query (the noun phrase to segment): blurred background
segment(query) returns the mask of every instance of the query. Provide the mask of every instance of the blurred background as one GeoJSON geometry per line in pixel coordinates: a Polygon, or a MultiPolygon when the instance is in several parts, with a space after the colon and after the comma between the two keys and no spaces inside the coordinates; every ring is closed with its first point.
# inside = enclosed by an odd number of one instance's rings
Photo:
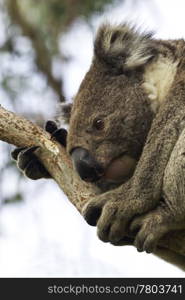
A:
{"type": "MultiPolygon", "coordinates": [[[[130,21],[138,25],[145,30],[154,30],[156,38],[185,38],[184,0],[49,0],[0,0],[0,104],[10,110],[23,115],[42,126],[47,119],[52,119],[57,116],[60,103],[72,100],[91,62],[93,51],[93,39],[99,24],[106,20],[117,23],[126,21],[130,21]]],[[[92,277],[184,277],[184,272],[152,255],[138,253],[133,247],[117,247],[100,242],[96,235],[96,228],[88,226],[77,211],[70,203],[54,181],[48,180],[31,181],[23,176],[18,170],[10,158],[11,145],[0,142],[0,277],[92,277]]]]}

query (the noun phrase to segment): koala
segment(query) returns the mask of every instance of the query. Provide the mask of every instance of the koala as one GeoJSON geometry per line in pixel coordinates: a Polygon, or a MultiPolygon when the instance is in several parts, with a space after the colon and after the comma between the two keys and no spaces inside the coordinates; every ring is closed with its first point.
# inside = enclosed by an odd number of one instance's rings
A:
{"type": "MultiPolygon", "coordinates": [[[[135,245],[139,251],[153,252],[162,236],[168,232],[185,228],[185,201],[183,189],[178,189],[179,175],[177,168],[172,170],[168,167],[170,160],[175,155],[174,150],[178,145],[181,134],[184,128],[185,112],[185,40],[156,40],[151,33],[141,33],[135,28],[127,24],[113,25],[107,23],[100,26],[94,42],[94,56],[90,68],[82,82],[71,109],[67,109],[69,117],[69,127],[68,134],[51,123],[46,128],[55,138],[59,138],[61,144],[65,140],[66,150],[70,155],[73,162],[74,168],[82,180],[89,182],[99,187],[101,194],[90,200],[83,209],[84,218],[91,225],[97,226],[99,239],[116,244],[124,240],[129,232],[135,232],[135,245]]],[[[12,155],[18,162],[19,167],[32,179],[44,177],[49,179],[49,174],[35,156],[33,149],[15,149],[12,155]]]]}

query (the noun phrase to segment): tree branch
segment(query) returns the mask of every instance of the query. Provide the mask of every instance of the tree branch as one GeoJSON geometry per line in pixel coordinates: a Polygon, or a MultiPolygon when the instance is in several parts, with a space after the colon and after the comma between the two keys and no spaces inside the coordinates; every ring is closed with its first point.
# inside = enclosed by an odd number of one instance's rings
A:
{"type": "MultiPolygon", "coordinates": [[[[0,106],[0,140],[1,140],[19,147],[26,146],[28,147],[33,146],[37,146],[41,147],[37,151],[38,156],[59,186],[67,196],[69,200],[77,209],[81,213],[84,204],[98,193],[94,186],[85,183],[81,181],[73,170],[71,161],[63,147],[51,139],[50,135],[41,128],[24,118],[6,110],[0,106]]],[[[176,232],[172,232],[166,235],[160,242],[160,247],[158,247],[155,253],[158,256],[178,266],[185,271],[185,231],[178,231],[176,232]]],[[[132,245],[133,243],[134,237],[128,237],[128,241],[123,244],[132,245]]]]}
{"type": "Polygon", "coordinates": [[[82,183],[80,179],[76,176],[72,169],[72,165],[71,161],[66,152],[64,148],[56,142],[51,140],[49,133],[48,133],[41,128],[29,121],[24,118],[6,110],[0,106],[0,140],[7,142],[7,143],[12,144],[18,147],[26,146],[30,147],[35,145],[41,147],[37,150],[37,154],[54,179],[70,200],[76,207],[80,211],[87,200],[95,195],[95,192],[91,185],[82,183]]]}

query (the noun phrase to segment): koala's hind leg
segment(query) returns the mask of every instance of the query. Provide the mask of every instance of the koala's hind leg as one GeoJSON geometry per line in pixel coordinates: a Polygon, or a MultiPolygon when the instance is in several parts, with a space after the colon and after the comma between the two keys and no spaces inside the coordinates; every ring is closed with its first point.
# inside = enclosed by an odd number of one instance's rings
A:
{"type": "Polygon", "coordinates": [[[139,251],[153,252],[160,238],[165,234],[170,231],[182,229],[185,229],[185,128],[181,134],[172,152],[168,163],[165,170],[163,180],[163,192],[162,199],[158,207],[154,210],[144,216],[140,216],[133,221],[131,225],[131,231],[137,230],[140,226],[140,230],[137,235],[135,241],[135,245],[139,251]]]}

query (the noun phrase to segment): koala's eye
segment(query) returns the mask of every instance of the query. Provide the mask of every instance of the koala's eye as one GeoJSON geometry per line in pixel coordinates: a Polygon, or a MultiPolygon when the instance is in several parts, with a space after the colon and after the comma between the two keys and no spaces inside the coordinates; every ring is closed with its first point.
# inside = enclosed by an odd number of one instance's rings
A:
{"type": "Polygon", "coordinates": [[[101,119],[95,119],[93,122],[93,128],[95,128],[97,130],[102,130],[104,127],[104,121],[101,119]]]}

